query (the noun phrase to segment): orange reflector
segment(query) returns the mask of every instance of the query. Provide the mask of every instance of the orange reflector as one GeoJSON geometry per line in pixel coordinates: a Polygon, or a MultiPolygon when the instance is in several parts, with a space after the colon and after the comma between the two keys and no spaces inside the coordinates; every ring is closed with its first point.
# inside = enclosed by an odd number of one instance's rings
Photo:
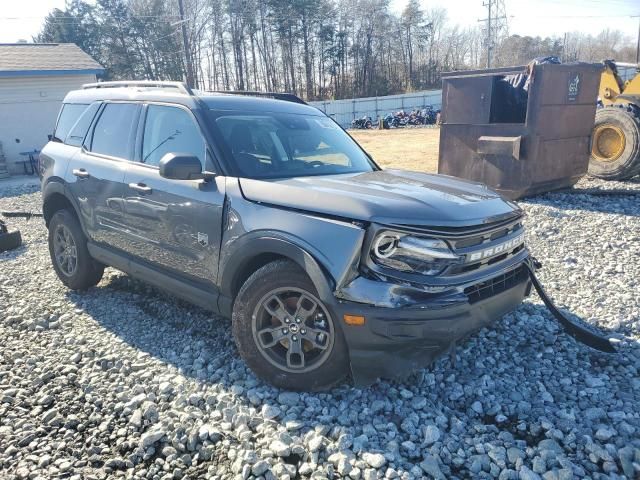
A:
{"type": "Polygon", "coordinates": [[[345,314],[343,317],[345,323],[349,325],[358,326],[364,325],[365,323],[365,318],[364,316],[356,315],[351,315],[345,314]]]}

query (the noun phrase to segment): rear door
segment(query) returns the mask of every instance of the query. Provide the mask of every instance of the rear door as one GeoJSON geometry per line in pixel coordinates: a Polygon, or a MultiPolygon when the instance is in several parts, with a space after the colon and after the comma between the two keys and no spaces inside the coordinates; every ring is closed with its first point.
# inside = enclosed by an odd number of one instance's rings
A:
{"type": "Polygon", "coordinates": [[[70,192],[77,202],[85,229],[91,240],[121,249],[127,241],[124,235],[124,211],[123,207],[124,177],[128,164],[133,158],[134,147],[141,106],[135,103],[114,103],[103,103],[98,110],[96,118],[84,139],[73,137],[74,132],[70,133],[67,141],[78,141],[82,147],[69,164],[65,177],[70,192]]]}
{"type": "Polygon", "coordinates": [[[140,259],[209,288],[216,283],[224,200],[224,177],[216,177],[213,181],[193,180],[170,180],[160,176],[158,165],[165,153],[187,153],[197,156],[201,161],[203,170],[212,170],[208,159],[209,153],[198,123],[189,109],[177,105],[159,104],[147,104],[145,109],[136,162],[131,164],[125,175],[125,211],[126,221],[131,237],[127,246],[129,253],[140,259]]]}

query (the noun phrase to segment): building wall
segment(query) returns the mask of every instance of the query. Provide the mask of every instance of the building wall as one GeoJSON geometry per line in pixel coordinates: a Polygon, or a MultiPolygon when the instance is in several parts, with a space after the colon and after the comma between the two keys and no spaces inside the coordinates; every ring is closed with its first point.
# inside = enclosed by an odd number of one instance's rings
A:
{"type": "Polygon", "coordinates": [[[404,94],[379,97],[372,97],[353,99],[329,101],[322,101],[310,102],[310,104],[315,106],[334,118],[342,127],[346,128],[350,127],[352,120],[356,118],[361,118],[364,116],[371,117],[375,123],[379,117],[383,117],[388,114],[401,110],[409,111],[430,105],[437,109],[441,108],[442,98],[442,90],[429,90],[404,94]]]}
{"type": "Polygon", "coordinates": [[[11,173],[22,173],[22,165],[13,163],[19,160],[29,159],[19,153],[36,149],[39,150],[48,142],[47,135],[52,133],[63,98],[71,90],[80,88],[82,84],[96,81],[95,75],[87,74],[77,75],[50,75],[0,78],[0,141],[2,145],[8,168],[11,173]]]}

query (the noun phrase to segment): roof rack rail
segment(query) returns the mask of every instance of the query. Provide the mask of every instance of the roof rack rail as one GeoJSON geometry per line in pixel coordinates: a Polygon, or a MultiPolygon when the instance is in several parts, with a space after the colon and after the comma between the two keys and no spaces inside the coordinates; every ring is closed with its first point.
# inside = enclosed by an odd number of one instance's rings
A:
{"type": "Polygon", "coordinates": [[[169,88],[173,88],[177,89],[183,93],[192,96],[194,95],[193,91],[185,83],[176,81],[156,81],[148,80],[130,81],[127,80],[123,81],[109,81],[85,84],[81,87],[84,89],[101,88],[135,87],[148,87],[169,88]]]}
{"type": "Polygon", "coordinates": [[[270,92],[246,91],[207,91],[210,93],[212,93],[252,96],[270,98],[306,105],[308,104],[295,94],[288,93],[270,92]]]}

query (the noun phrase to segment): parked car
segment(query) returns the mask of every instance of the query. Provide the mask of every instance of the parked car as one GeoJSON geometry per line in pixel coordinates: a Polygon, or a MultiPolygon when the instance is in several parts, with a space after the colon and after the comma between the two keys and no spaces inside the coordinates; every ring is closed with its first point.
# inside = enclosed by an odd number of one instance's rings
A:
{"type": "Polygon", "coordinates": [[[53,267],[61,281],[71,289],[82,290],[98,285],[107,264],[230,319],[239,354],[258,376],[282,388],[305,390],[326,390],[350,377],[356,385],[365,385],[380,377],[402,377],[432,361],[455,342],[517,307],[531,289],[521,210],[484,186],[446,176],[382,169],[331,118],[289,94],[246,95],[195,92],[177,82],[105,82],[86,86],[65,96],[53,138],[42,150],[40,168],[44,212],[53,267]]]}

